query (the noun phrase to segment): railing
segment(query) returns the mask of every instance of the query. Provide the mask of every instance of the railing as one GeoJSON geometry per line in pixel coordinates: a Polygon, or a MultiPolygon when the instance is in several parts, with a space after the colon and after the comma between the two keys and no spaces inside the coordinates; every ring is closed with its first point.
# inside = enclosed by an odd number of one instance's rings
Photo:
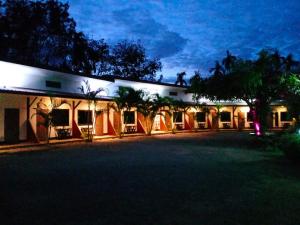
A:
{"type": "Polygon", "coordinates": [[[57,136],[58,139],[63,139],[71,137],[71,129],[67,128],[57,128],[55,129],[57,136]]]}
{"type": "Polygon", "coordinates": [[[125,133],[136,133],[137,129],[135,125],[126,125],[125,128],[125,133]]]}

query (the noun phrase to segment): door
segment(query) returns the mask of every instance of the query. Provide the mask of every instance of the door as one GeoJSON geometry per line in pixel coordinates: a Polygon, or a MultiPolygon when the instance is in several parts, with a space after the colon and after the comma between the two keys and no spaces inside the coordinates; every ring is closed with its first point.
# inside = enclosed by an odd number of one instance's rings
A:
{"type": "Polygon", "coordinates": [[[6,143],[18,143],[19,141],[19,109],[11,108],[6,108],[5,111],[5,115],[4,134],[4,138],[6,143]]]}
{"type": "Polygon", "coordinates": [[[160,123],[161,117],[160,119],[161,115],[156,115],[154,121],[153,130],[160,130],[160,123]]]}
{"type": "Polygon", "coordinates": [[[219,129],[219,116],[218,118],[217,113],[214,109],[211,113],[212,117],[212,128],[215,129],[219,129]]]}
{"type": "Polygon", "coordinates": [[[275,126],[276,128],[279,127],[279,117],[278,112],[276,112],[274,113],[275,121],[275,126]]]}
{"type": "Polygon", "coordinates": [[[245,113],[243,112],[238,112],[238,129],[240,129],[240,130],[245,128],[245,113]]]}

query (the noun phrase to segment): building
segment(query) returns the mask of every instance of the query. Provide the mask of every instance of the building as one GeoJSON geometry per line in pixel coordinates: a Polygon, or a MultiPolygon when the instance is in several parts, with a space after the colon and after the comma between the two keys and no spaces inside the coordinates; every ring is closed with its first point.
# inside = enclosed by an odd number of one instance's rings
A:
{"type": "MultiPolygon", "coordinates": [[[[0,142],[12,143],[22,141],[44,141],[47,137],[47,130],[43,124],[46,120],[37,111],[47,113],[48,109],[53,109],[53,115],[55,123],[55,128],[51,130],[50,138],[69,136],[76,138],[81,138],[87,130],[88,124],[94,123],[94,128],[91,132],[96,136],[111,135],[117,135],[116,130],[121,121],[123,131],[130,133],[136,132],[145,133],[144,117],[133,109],[129,112],[118,113],[110,106],[117,91],[120,86],[130,87],[146,91],[150,94],[158,94],[162,96],[166,96],[192,103],[192,94],[186,92],[186,88],[170,84],[161,84],[144,81],[137,82],[118,78],[104,79],[100,77],[76,75],[0,61],[0,142]],[[104,88],[97,97],[97,103],[89,109],[88,101],[79,89],[87,81],[93,90],[104,88]],[[124,125],[124,113],[130,119],[124,125]]],[[[217,116],[216,103],[201,98],[201,102],[205,102],[209,108],[209,113],[205,113],[201,109],[191,108],[186,112],[175,112],[171,114],[163,112],[154,119],[153,130],[158,132],[166,132],[173,127],[184,130],[217,128],[226,129],[235,129],[252,128],[252,123],[248,106],[243,102],[221,102],[220,116],[217,116]]],[[[285,127],[292,123],[288,120],[287,108],[279,102],[272,104],[272,115],[270,119],[270,126],[277,128],[285,127]]]]}

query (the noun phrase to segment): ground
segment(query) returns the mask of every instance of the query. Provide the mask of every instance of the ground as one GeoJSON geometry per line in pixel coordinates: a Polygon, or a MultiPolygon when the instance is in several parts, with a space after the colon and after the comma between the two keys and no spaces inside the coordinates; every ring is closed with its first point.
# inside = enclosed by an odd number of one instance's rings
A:
{"type": "Polygon", "coordinates": [[[252,138],[248,133],[227,132],[206,133],[174,134],[151,137],[138,137],[119,140],[103,140],[99,142],[62,145],[34,152],[0,155],[0,215],[2,225],[36,225],[56,225],[91,225],[95,224],[114,225],[188,225],[211,224],[246,225],[258,224],[271,225],[278,224],[291,225],[300,224],[300,179],[299,167],[291,164],[278,152],[263,151],[256,148],[252,138]]]}

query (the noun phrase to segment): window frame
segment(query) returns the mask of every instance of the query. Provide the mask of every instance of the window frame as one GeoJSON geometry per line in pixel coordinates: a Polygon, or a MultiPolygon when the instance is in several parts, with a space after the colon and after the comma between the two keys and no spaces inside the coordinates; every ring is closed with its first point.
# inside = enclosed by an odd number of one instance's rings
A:
{"type": "Polygon", "coordinates": [[[220,114],[220,120],[222,123],[226,123],[231,122],[231,112],[227,111],[222,111],[220,114]],[[228,116],[229,120],[222,120],[225,118],[222,118],[222,113],[224,115],[225,114],[229,114],[229,118],[228,116]]]}
{"type": "Polygon", "coordinates": [[[91,110],[77,110],[77,122],[79,126],[83,126],[92,125],[93,123],[93,111],[91,110]],[[90,119],[90,124],[89,121],[82,123],[80,120],[80,112],[85,112],[86,114],[86,121],[88,117],[87,118],[87,113],[90,113],[91,115],[89,119],[90,119]]]}
{"type": "Polygon", "coordinates": [[[68,109],[52,109],[52,113],[51,111],[52,116],[52,120],[53,126],[58,127],[70,126],[70,110],[68,109]],[[63,115],[63,117],[67,116],[67,120],[65,120],[65,123],[55,123],[58,121],[55,121],[55,112],[60,112],[58,111],[63,112],[63,111],[67,114],[63,115]]]}
{"type": "Polygon", "coordinates": [[[173,123],[182,124],[183,122],[183,112],[179,111],[175,111],[177,112],[173,112],[173,116],[172,114],[173,118],[172,119],[173,123]],[[178,118],[180,118],[181,121],[175,121],[175,117],[174,114],[177,113],[181,114],[181,116],[179,117],[177,115],[176,119],[178,120],[178,118]]]}
{"type": "Polygon", "coordinates": [[[122,117],[123,121],[123,124],[126,125],[135,125],[136,123],[136,115],[135,111],[123,111],[123,119],[122,117]],[[131,122],[132,122],[132,121],[127,122],[126,124],[125,121],[125,114],[127,114],[128,113],[133,114],[133,122],[134,123],[128,123],[131,122]]]}

